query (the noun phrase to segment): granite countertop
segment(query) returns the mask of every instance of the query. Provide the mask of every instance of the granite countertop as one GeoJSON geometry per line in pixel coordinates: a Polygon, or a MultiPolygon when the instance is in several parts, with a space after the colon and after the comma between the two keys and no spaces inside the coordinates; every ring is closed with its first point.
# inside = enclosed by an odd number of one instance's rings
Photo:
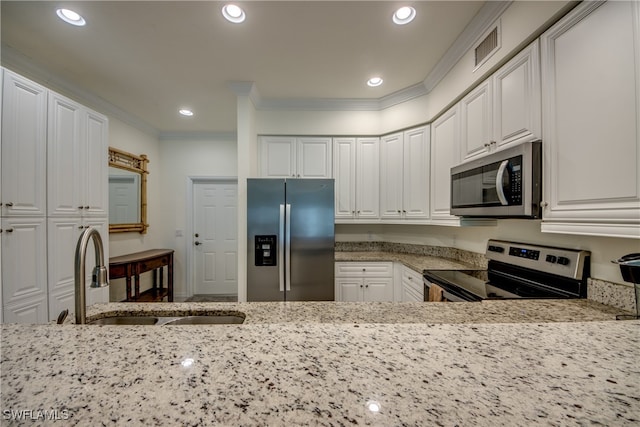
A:
{"type": "Polygon", "coordinates": [[[213,425],[225,426],[478,425],[637,425],[640,419],[640,371],[637,366],[640,349],[640,321],[614,321],[610,308],[586,301],[496,302],[480,303],[223,303],[167,304],[109,304],[89,308],[92,318],[115,310],[198,311],[241,311],[247,314],[246,324],[169,326],[1,325],[1,401],[3,424],[45,425],[49,422],[29,420],[51,410],[67,425],[213,425]],[[488,316],[488,322],[467,323],[480,314],[488,316]],[[455,315],[445,323],[444,314],[455,315]]]}
{"type": "Polygon", "coordinates": [[[421,274],[425,269],[440,270],[450,270],[479,269],[479,267],[460,261],[434,256],[398,252],[378,251],[335,251],[335,262],[348,261],[359,261],[363,262],[368,261],[379,262],[377,261],[399,262],[421,274]]]}

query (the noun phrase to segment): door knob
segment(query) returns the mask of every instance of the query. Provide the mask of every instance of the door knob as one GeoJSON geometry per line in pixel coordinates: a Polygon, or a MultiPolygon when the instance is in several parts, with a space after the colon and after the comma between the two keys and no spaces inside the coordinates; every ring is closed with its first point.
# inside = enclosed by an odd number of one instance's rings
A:
{"type": "Polygon", "coordinates": [[[195,245],[197,246],[203,244],[201,242],[197,241],[195,241],[195,245]]]}

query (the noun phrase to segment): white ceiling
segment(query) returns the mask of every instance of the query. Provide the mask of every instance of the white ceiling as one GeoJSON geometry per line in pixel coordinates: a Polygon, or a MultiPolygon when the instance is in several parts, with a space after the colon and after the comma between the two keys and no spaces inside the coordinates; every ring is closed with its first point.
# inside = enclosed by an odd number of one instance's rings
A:
{"type": "Polygon", "coordinates": [[[41,71],[40,75],[111,104],[157,132],[234,132],[236,127],[236,95],[229,86],[229,82],[253,82],[262,99],[282,100],[353,99],[380,99],[423,82],[483,5],[482,1],[412,1],[418,16],[410,25],[398,26],[391,22],[392,12],[402,3],[395,1],[241,1],[248,19],[240,25],[226,22],[219,12],[224,2],[212,1],[116,1],[112,2],[90,1],[2,1],[1,5],[3,63],[10,65],[18,59],[41,71]],[[63,5],[83,15],[87,22],[86,27],[72,27],[58,19],[54,10],[63,5]],[[375,75],[383,76],[384,84],[377,88],[367,87],[366,80],[375,75]],[[194,109],[195,116],[183,119],[176,111],[184,106],[194,109]]]}

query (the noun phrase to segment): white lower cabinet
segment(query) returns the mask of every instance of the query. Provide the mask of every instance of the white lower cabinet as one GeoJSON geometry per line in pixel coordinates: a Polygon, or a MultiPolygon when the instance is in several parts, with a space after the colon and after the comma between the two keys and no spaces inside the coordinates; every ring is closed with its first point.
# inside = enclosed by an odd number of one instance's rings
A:
{"type": "Polygon", "coordinates": [[[401,264],[397,264],[399,268],[400,286],[398,287],[400,292],[399,298],[396,299],[403,302],[424,302],[424,287],[422,277],[421,275],[410,268],[401,264]]]}
{"type": "Polygon", "coordinates": [[[2,297],[4,322],[9,323],[19,322],[36,323],[43,323],[47,321],[47,303],[46,224],[44,218],[15,217],[2,219],[2,297]]]}
{"type": "Polygon", "coordinates": [[[394,297],[393,267],[393,263],[389,262],[337,262],[335,265],[335,289],[336,301],[355,302],[374,302],[393,301],[394,297]]]}

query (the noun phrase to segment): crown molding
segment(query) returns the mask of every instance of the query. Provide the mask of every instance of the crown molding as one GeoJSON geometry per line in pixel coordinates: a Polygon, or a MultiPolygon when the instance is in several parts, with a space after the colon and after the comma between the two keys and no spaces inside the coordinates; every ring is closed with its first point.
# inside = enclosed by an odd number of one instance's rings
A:
{"type": "Polygon", "coordinates": [[[442,58],[426,78],[423,83],[428,93],[431,92],[469,50],[473,48],[478,41],[513,2],[514,1],[487,1],[461,34],[458,37],[442,58]]]}
{"type": "Polygon", "coordinates": [[[176,140],[183,141],[191,141],[214,140],[231,140],[235,141],[237,138],[237,132],[224,132],[188,131],[182,132],[178,131],[176,132],[160,132],[157,138],[161,141],[172,141],[176,140]]]}
{"type": "Polygon", "coordinates": [[[34,62],[32,58],[27,57],[12,47],[3,43],[1,47],[1,58],[2,66],[17,72],[41,84],[54,91],[59,92],[72,98],[79,102],[138,129],[141,131],[154,137],[158,137],[159,133],[158,129],[136,116],[122,109],[89,91],[85,91],[69,81],[57,75],[52,74],[34,62]]]}

